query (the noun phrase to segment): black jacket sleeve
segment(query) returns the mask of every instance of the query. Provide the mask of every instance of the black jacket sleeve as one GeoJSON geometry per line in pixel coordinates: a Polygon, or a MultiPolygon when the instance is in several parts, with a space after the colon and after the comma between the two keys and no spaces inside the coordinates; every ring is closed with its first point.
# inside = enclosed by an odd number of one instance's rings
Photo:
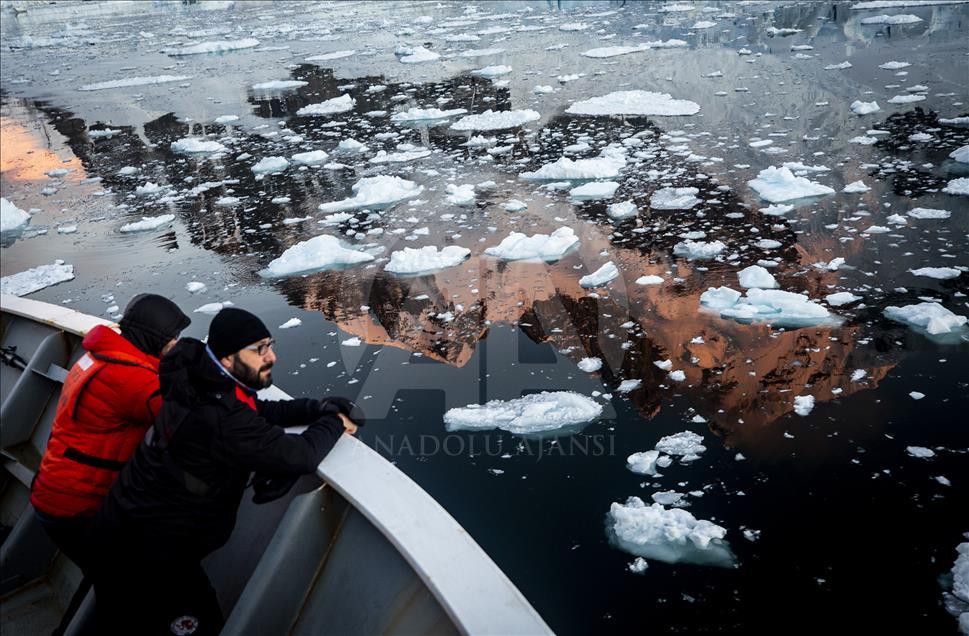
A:
{"type": "Polygon", "coordinates": [[[225,456],[247,470],[270,472],[276,474],[303,474],[312,473],[338,440],[344,429],[342,422],[335,414],[317,415],[304,432],[298,435],[288,434],[281,427],[271,423],[267,419],[241,405],[221,421],[219,437],[225,456]]]}
{"type": "Polygon", "coordinates": [[[308,425],[320,418],[320,402],[314,399],[304,398],[296,398],[298,399],[271,401],[257,400],[257,410],[258,414],[272,424],[284,427],[308,425]]]}

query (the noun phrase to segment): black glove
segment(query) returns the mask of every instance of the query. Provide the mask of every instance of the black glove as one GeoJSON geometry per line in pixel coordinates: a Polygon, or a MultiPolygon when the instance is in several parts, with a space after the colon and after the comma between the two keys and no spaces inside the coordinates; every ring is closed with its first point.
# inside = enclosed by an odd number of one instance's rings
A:
{"type": "Polygon", "coordinates": [[[355,423],[359,427],[365,426],[365,416],[361,408],[355,403],[347,398],[339,397],[328,397],[321,402],[320,409],[320,414],[333,413],[333,409],[347,417],[355,423]]]}
{"type": "Polygon", "coordinates": [[[264,473],[256,473],[252,479],[253,495],[252,499],[254,503],[259,504],[267,503],[280,498],[286,495],[300,477],[299,475],[294,476],[288,475],[275,475],[264,473]]]}

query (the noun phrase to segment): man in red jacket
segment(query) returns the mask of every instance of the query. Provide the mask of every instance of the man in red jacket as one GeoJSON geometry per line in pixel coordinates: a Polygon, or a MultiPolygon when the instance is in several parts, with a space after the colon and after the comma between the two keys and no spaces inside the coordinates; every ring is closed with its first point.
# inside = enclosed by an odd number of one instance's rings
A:
{"type": "Polygon", "coordinates": [[[86,352],[70,370],[64,384],[48,443],[32,488],[30,501],[42,526],[59,549],[84,570],[89,552],[87,548],[94,517],[123,466],[132,455],[161,408],[158,371],[159,359],[173,347],[181,331],[190,324],[190,319],[170,300],[154,294],[140,294],[130,301],[120,322],[120,335],[102,324],[89,331],[82,342],[86,352]]]}

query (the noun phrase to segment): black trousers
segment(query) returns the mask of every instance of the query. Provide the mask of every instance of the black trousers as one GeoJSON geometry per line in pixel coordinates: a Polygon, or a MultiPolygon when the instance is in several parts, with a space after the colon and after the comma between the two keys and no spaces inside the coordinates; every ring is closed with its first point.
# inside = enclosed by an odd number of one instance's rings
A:
{"type": "Polygon", "coordinates": [[[51,516],[34,509],[34,514],[46,533],[57,547],[64,554],[86,573],[86,569],[94,557],[95,551],[92,536],[94,525],[94,517],[57,517],[51,516]]]}

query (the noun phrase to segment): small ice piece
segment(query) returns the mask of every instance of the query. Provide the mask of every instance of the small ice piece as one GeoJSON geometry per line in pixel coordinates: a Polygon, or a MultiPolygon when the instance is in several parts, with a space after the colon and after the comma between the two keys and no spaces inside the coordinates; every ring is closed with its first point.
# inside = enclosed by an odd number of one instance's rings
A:
{"type": "Polygon", "coordinates": [[[752,265],[738,272],[738,277],[740,286],[746,288],[764,288],[771,289],[779,287],[773,275],[766,269],[757,265],[752,265]]]}
{"type": "Polygon", "coordinates": [[[518,212],[527,209],[527,204],[519,200],[515,199],[512,199],[503,204],[502,208],[509,212],[518,212]]]}
{"type": "Polygon", "coordinates": [[[447,193],[446,200],[450,204],[464,207],[473,205],[475,201],[475,193],[473,184],[461,184],[463,185],[448,184],[446,188],[447,193]]]}
{"type": "Polygon", "coordinates": [[[75,279],[73,264],[66,264],[61,260],[57,260],[53,263],[39,266],[20,272],[0,278],[0,295],[24,296],[59,283],[75,279]]]}
{"type": "Polygon", "coordinates": [[[470,255],[472,250],[454,245],[450,245],[439,249],[435,246],[426,246],[418,249],[406,247],[403,250],[392,252],[389,263],[385,266],[385,270],[398,275],[423,275],[460,264],[470,255]]]}
{"type": "Polygon", "coordinates": [[[27,224],[31,218],[30,214],[17,206],[6,198],[0,198],[0,232],[7,232],[15,230],[27,224]]]}
{"type": "Polygon", "coordinates": [[[909,394],[910,397],[915,400],[920,400],[924,398],[926,394],[916,391],[911,391],[909,394]]]}
{"type": "Polygon", "coordinates": [[[367,151],[367,146],[359,142],[352,138],[348,138],[340,142],[337,147],[337,152],[348,153],[359,153],[367,151]]]}
{"type": "Polygon", "coordinates": [[[380,176],[362,178],[351,187],[354,196],[343,200],[319,205],[319,210],[323,212],[334,212],[364,208],[373,209],[385,208],[402,201],[417,197],[423,192],[424,188],[416,183],[394,176],[380,176]]]}
{"type": "Polygon", "coordinates": [[[724,243],[718,240],[709,242],[687,240],[676,243],[673,251],[674,255],[686,257],[691,260],[698,259],[710,259],[715,257],[721,253],[726,247],[724,243]]]}
{"type": "Polygon", "coordinates": [[[796,206],[785,204],[773,204],[759,210],[762,214],[770,216],[781,216],[794,210],[796,206]]]}
{"type": "Polygon", "coordinates": [[[252,89],[258,91],[286,90],[300,87],[308,85],[308,81],[298,80],[275,80],[252,85],[252,89]]]}
{"type": "Polygon", "coordinates": [[[300,108],[296,113],[297,116],[327,116],[340,113],[347,112],[353,109],[355,105],[355,100],[347,94],[315,104],[313,104],[300,108]]]}
{"type": "Polygon", "coordinates": [[[260,44],[259,40],[252,38],[245,38],[237,40],[207,41],[174,49],[165,49],[163,52],[171,56],[182,56],[213,53],[222,53],[236,50],[256,47],[260,44]]]}
{"type": "Polygon", "coordinates": [[[280,256],[269,263],[263,274],[269,277],[280,277],[330,268],[338,268],[345,267],[374,260],[374,256],[348,247],[335,237],[328,235],[320,235],[307,240],[299,242],[285,250],[280,256]]]}
{"type": "Polygon", "coordinates": [[[812,181],[804,177],[796,177],[788,167],[777,168],[772,166],[761,171],[756,179],[748,181],[748,185],[762,198],[772,203],[776,203],[809,197],[832,194],[834,189],[812,181]]]}
{"type": "Polygon", "coordinates": [[[831,306],[838,307],[856,302],[862,300],[862,296],[858,296],[846,291],[826,295],[825,298],[826,302],[831,306]]]}
{"type": "Polygon", "coordinates": [[[234,122],[240,119],[237,115],[223,115],[215,118],[214,122],[218,124],[226,124],[234,122]]]}
{"type": "Polygon", "coordinates": [[[654,209],[663,210],[686,210],[692,208],[702,201],[695,196],[699,193],[699,188],[687,187],[665,187],[655,191],[651,196],[650,201],[650,207],[654,209]]]}
{"type": "Polygon", "coordinates": [[[192,281],[187,283],[185,287],[188,292],[193,294],[202,292],[206,291],[207,287],[204,283],[197,281],[192,281]]]}
{"type": "Polygon", "coordinates": [[[184,154],[188,155],[195,154],[207,154],[225,152],[228,150],[223,144],[215,141],[207,141],[196,138],[184,138],[171,143],[170,147],[172,151],[177,154],[184,154]]]}
{"type": "Polygon", "coordinates": [[[919,269],[909,270],[913,275],[931,278],[939,280],[947,280],[956,278],[962,274],[961,270],[949,267],[924,267],[919,269]]]}
{"type": "Polygon", "coordinates": [[[850,62],[846,61],[841,63],[826,65],[823,70],[840,70],[850,68],[853,66],[850,62]]]}
{"type": "Polygon", "coordinates": [[[907,213],[909,217],[920,219],[947,219],[951,217],[951,212],[947,210],[917,207],[919,208],[914,208],[907,213]]]}
{"type": "Polygon", "coordinates": [[[142,217],[141,221],[128,223],[122,226],[119,231],[123,233],[129,233],[153,230],[171,223],[175,220],[175,214],[165,214],[152,217],[142,217]]]}
{"type": "Polygon", "coordinates": [[[533,93],[538,94],[546,94],[551,93],[555,90],[552,86],[548,85],[536,85],[533,89],[533,93]]]}
{"type": "Polygon", "coordinates": [[[950,180],[946,186],[942,190],[942,192],[947,194],[969,196],[969,177],[963,177],[950,180]]]}
{"type": "Polygon", "coordinates": [[[906,452],[913,457],[923,459],[928,459],[933,457],[937,454],[932,450],[926,447],[914,446],[906,446],[906,452]]]}
{"type": "Polygon", "coordinates": [[[175,75],[158,75],[160,76],[135,77],[84,85],[78,88],[79,91],[93,91],[120,88],[126,88],[136,86],[150,85],[188,80],[193,78],[191,76],[175,75]]]}
{"type": "Polygon", "coordinates": [[[471,72],[474,75],[490,79],[512,73],[513,70],[511,66],[503,65],[494,65],[475,70],[471,72]]]}
{"type": "Polygon", "coordinates": [[[398,47],[399,61],[405,64],[411,64],[424,63],[439,60],[440,54],[429,50],[421,46],[416,47],[398,47]]]}
{"type": "Polygon", "coordinates": [[[907,62],[890,61],[879,65],[879,68],[890,70],[897,70],[909,67],[911,64],[907,62]]]}
{"type": "Polygon", "coordinates": [[[965,145],[950,153],[949,157],[958,162],[963,163],[969,163],[969,145],[965,145]]]}
{"type": "Polygon", "coordinates": [[[224,196],[218,198],[214,203],[214,205],[222,207],[229,207],[237,205],[241,201],[240,197],[224,196]]]}
{"type": "Polygon", "coordinates": [[[322,150],[312,151],[294,154],[291,158],[293,163],[299,165],[314,166],[324,164],[329,157],[329,154],[322,150]]]}
{"type": "Polygon", "coordinates": [[[611,181],[597,181],[584,184],[571,189],[569,193],[570,197],[575,200],[594,200],[607,199],[612,197],[620,186],[619,182],[611,181]]]}
{"type": "Polygon", "coordinates": [[[504,260],[535,260],[554,261],[559,259],[573,248],[578,245],[579,239],[570,227],[559,227],[551,235],[541,234],[535,234],[531,236],[516,232],[512,232],[496,246],[486,248],[485,254],[504,260]]]}
{"type": "Polygon", "coordinates": [[[711,28],[716,26],[717,22],[701,20],[693,24],[690,28],[694,30],[702,30],[711,28]]]}
{"type": "Polygon", "coordinates": [[[518,127],[526,123],[540,119],[540,114],[535,110],[523,109],[525,110],[497,111],[489,110],[479,114],[468,115],[455,122],[450,128],[457,131],[469,131],[478,130],[483,131],[498,130],[518,127]]]}
{"type": "Polygon", "coordinates": [[[356,50],[339,50],[341,51],[336,51],[312,56],[305,58],[305,61],[313,62],[324,61],[331,61],[350,57],[356,54],[356,50]]]}
{"type": "Polygon", "coordinates": [[[592,116],[616,116],[620,115],[639,116],[691,116],[699,112],[700,106],[696,103],[691,101],[674,99],[671,95],[640,90],[619,91],[573,103],[566,111],[566,114],[592,116]]]}
{"type": "Polygon", "coordinates": [[[921,17],[911,14],[902,14],[890,15],[884,14],[860,19],[862,24],[868,25],[871,24],[878,24],[899,25],[916,23],[922,21],[921,17]]]}
{"type": "Polygon", "coordinates": [[[804,396],[796,396],[794,399],[794,410],[796,414],[803,417],[808,415],[813,410],[815,403],[815,399],[813,395],[806,395],[804,396]]]}
{"type": "Polygon", "coordinates": [[[657,285],[661,284],[665,281],[662,277],[655,275],[645,275],[636,279],[634,282],[639,285],[657,285]]]}
{"type": "Polygon", "coordinates": [[[620,272],[612,260],[603,265],[594,273],[581,277],[579,281],[580,286],[584,288],[593,288],[602,286],[618,277],[620,272]]]}
{"type": "Polygon", "coordinates": [[[674,381],[679,382],[685,381],[686,377],[685,372],[681,370],[674,370],[669,375],[670,380],[674,381]]]}
{"type": "Polygon", "coordinates": [[[616,392],[623,394],[628,393],[637,389],[642,385],[642,380],[638,379],[626,379],[628,380],[623,380],[617,388],[616,392]]]}
{"type": "Polygon", "coordinates": [[[646,51],[651,48],[649,45],[641,44],[634,46],[616,46],[596,48],[585,51],[579,54],[585,57],[596,59],[602,59],[646,51]]]}
{"type": "Polygon", "coordinates": [[[884,226],[872,225],[862,231],[862,234],[875,234],[888,233],[892,229],[884,226]]]}
{"type": "Polygon", "coordinates": [[[342,346],[355,347],[360,347],[363,343],[360,337],[352,337],[344,340],[340,343],[342,346]]]}
{"type": "Polygon", "coordinates": [[[672,366],[672,360],[656,360],[652,362],[656,367],[662,370],[667,371],[671,370],[672,366]]]}
{"type": "Polygon", "coordinates": [[[541,181],[611,179],[616,177],[627,162],[625,154],[620,150],[612,148],[606,148],[595,158],[573,160],[567,157],[562,157],[556,161],[545,165],[535,172],[523,172],[520,177],[525,180],[541,181]]]}
{"type": "Polygon", "coordinates": [[[863,181],[859,180],[849,184],[844,187],[843,192],[848,193],[862,193],[867,192],[871,189],[863,181]]]}
{"type": "Polygon", "coordinates": [[[150,196],[159,194],[168,187],[149,181],[144,184],[135,188],[135,192],[136,196],[150,196]]]}
{"type": "Polygon", "coordinates": [[[728,287],[722,286],[718,288],[709,287],[707,291],[702,293],[700,297],[700,303],[705,306],[715,309],[720,309],[732,307],[737,304],[743,294],[728,287]]]}
{"type": "Polygon", "coordinates": [[[691,431],[684,431],[672,435],[661,438],[655,447],[657,451],[671,455],[680,457],[680,461],[685,464],[698,460],[700,456],[706,449],[702,443],[703,437],[691,431]]]}
{"type": "Polygon", "coordinates": [[[276,156],[271,156],[262,159],[251,167],[251,171],[255,174],[261,174],[278,173],[287,169],[290,164],[285,158],[276,156]]]}
{"type": "Polygon", "coordinates": [[[459,430],[488,430],[497,428],[518,434],[539,433],[587,423],[596,419],[601,415],[603,406],[591,398],[574,392],[559,391],[531,394],[509,401],[493,400],[482,405],[472,404],[462,408],[452,408],[443,415],[447,432],[459,430]]]}
{"type": "Polygon", "coordinates": [[[192,311],[195,313],[201,313],[211,315],[219,313],[223,308],[234,305],[231,301],[226,301],[224,302],[214,302],[205,304],[192,311]]]}
{"type": "Polygon", "coordinates": [[[907,95],[897,95],[887,100],[891,104],[896,104],[896,105],[913,103],[923,101],[926,99],[926,95],[916,94],[909,94],[907,95]]]}
{"type": "Polygon", "coordinates": [[[599,370],[602,366],[602,360],[597,357],[587,357],[580,360],[577,364],[578,368],[584,372],[591,373],[599,370]]]}
{"type": "Polygon", "coordinates": [[[464,114],[468,111],[462,108],[443,110],[435,108],[428,108],[426,109],[413,107],[405,111],[396,113],[391,116],[391,121],[396,122],[406,122],[429,121],[446,119],[455,116],[464,114]]]}
{"type": "Polygon", "coordinates": [[[850,143],[860,145],[872,145],[877,142],[877,138],[872,136],[857,136],[848,140],[850,143]]]}
{"type": "Polygon", "coordinates": [[[607,215],[614,220],[622,220],[634,217],[638,214],[638,209],[635,203],[631,200],[627,200],[620,202],[614,203],[607,206],[607,215]]]}
{"type": "Polygon", "coordinates": [[[666,509],[662,504],[654,503],[648,506],[638,497],[629,497],[624,504],[612,502],[607,519],[609,538],[617,547],[631,554],[667,563],[690,563],[702,565],[712,565],[729,568],[734,565],[735,558],[724,538],[727,530],[707,520],[697,519],[690,513],[680,508],[666,509]]]}
{"type": "Polygon", "coordinates": [[[648,567],[648,563],[645,558],[640,557],[636,557],[636,559],[628,564],[627,567],[628,571],[635,574],[644,574],[648,567]]]}
{"type": "Polygon", "coordinates": [[[923,329],[930,335],[939,335],[959,332],[969,320],[966,316],[957,315],[936,302],[923,302],[921,303],[899,307],[895,306],[889,306],[884,309],[884,315],[892,320],[912,326],[923,329]]]}
{"type": "Polygon", "coordinates": [[[288,320],[284,324],[279,325],[278,329],[288,329],[296,327],[302,324],[301,319],[295,317],[288,320]]]}

